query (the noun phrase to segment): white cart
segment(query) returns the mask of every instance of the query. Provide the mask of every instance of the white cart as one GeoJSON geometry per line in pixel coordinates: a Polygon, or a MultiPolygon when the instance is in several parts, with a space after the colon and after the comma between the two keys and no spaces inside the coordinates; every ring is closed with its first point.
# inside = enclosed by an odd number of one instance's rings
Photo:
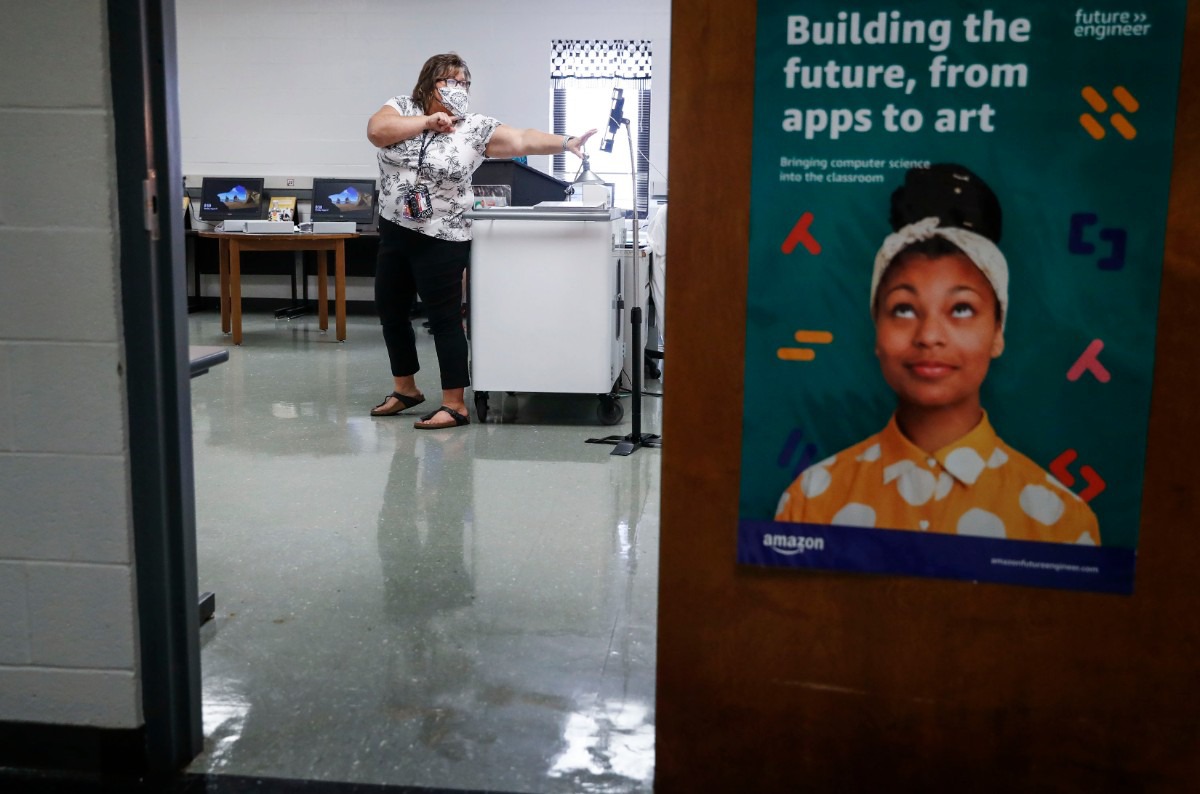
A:
{"type": "Polygon", "coordinates": [[[519,392],[594,393],[601,400],[596,414],[604,425],[619,422],[624,412],[618,400],[625,343],[623,315],[621,264],[613,249],[614,221],[621,217],[621,211],[583,206],[546,208],[534,207],[481,208],[468,213],[473,222],[472,256],[469,275],[469,326],[476,414],[486,422],[489,391],[519,392]]]}

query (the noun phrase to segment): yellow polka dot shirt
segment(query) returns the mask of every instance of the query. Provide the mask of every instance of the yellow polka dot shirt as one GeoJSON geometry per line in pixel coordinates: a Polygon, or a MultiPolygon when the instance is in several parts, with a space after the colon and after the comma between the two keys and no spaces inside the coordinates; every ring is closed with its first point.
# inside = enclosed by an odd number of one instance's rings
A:
{"type": "Polygon", "coordinates": [[[982,537],[1100,545],[1098,520],[1088,505],[1037,464],[998,439],[985,414],[980,423],[966,436],[930,455],[904,437],[893,417],[881,432],[806,469],[783,494],[775,513],[778,521],[922,531],[982,537]]]}

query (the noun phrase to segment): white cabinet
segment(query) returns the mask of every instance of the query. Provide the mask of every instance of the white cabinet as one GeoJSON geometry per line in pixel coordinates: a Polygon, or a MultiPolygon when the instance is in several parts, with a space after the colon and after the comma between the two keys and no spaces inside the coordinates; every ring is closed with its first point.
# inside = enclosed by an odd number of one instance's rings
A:
{"type": "Polygon", "coordinates": [[[469,282],[469,305],[473,387],[477,395],[491,391],[615,394],[619,386],[626,339],[620,263],[613,250],[613,221],[620,211],[590,208],[545,210],[532,206],[473,210],[473,238],[469,282]]]}

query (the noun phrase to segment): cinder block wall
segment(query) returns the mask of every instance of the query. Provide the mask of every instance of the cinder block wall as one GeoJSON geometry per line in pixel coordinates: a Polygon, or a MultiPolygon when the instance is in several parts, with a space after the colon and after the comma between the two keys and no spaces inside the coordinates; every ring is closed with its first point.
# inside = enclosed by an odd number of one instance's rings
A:
{"type": "Polygon", "coordinates": [[[104,0],[45,0],[37,3],[4,2],[0,7],[0,49],[5,65],[0,84],[0,510],[0,721],[130,728],[141,724],[129,489],[129,473],[120,302],[112,107],[108,61],[106,7],[104,0]]]}

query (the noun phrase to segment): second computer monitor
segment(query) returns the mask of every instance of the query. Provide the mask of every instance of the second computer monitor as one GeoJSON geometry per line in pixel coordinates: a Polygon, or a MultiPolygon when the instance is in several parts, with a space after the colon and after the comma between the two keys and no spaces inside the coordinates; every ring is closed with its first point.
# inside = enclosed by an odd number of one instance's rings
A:
{"type": "Polygon", "coordinates": [[[354,221],[360,226],[374,226],[376,197],[375,181],[370,179],[313,178],[313,185],[310,221],[354,221]]]}

